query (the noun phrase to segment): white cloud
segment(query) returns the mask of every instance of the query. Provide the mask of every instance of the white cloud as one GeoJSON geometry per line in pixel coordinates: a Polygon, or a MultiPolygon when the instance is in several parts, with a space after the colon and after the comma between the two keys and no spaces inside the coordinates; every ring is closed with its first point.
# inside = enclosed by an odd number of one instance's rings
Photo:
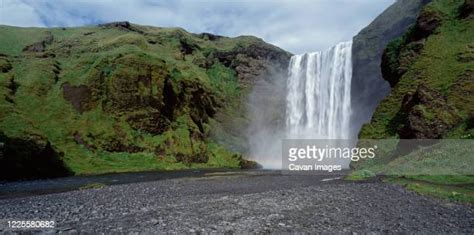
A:
{"type": "Polygon", "coordinates": [[[24,3],[20,1],[10,0],[0,0],[0,24],[9,25],[19,26],[23,27],[32,26],[38,27],[45,26],[33,7],[24,3]]]}
{"type": "Polygon", "coordinates": [[[87,25],[120,20],[127,20],[134,23],[167,27],[182,27],[192,32],[209,32],[229,36],[236,36],[244,34],[260,37],[269,42],[295,53],[325,49],[338,42],[348,40],[393,2],[394,0],[302,0],[297,1],[283,0],[264,0],[260,1],[240,0],[164,0],[160,1],[144,0],[131,1],[127,0],[28,0],[21,1],[1,0],[3,5],[1,10],[0,24],[23,26],[74,26],[87,25]]]}

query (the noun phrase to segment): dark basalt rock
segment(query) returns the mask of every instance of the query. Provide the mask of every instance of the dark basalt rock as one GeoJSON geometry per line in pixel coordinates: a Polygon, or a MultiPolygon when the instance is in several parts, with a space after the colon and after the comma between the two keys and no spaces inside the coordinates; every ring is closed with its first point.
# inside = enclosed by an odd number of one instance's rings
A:
{"type": "Polygon", "coordinates": [[[190,41],[183,38],[181,38],[180,41],[179,40],[181,46],[180,51],[183,55],[186,55],[191,54],[196,50],[200,49],[200,48],[197,44],[190,42],[190,41]]]}
{"type": "Polygon", "coordinates": [[[40,52],[44,52],[47,45],[49,45],[53,42],[54,38],[51,32],[47,31],[46,34],[45,38],[38,42],[37,42],[25,47],[23,50],[25,52],[32,52],[36,53],[40,52]]]}
{"type": "Polygon", "coordinates": [[[94,89],[100,91],[106,91],[101,93],[97,93],[97,99],[103,99],[103,104],[105,111],[113,113],[121,113],[131,111],[136,111],[140,109],[151,109],[155,110],[160,109],[163,105],[160,95],[162,87],[163,81],[168,75],[168,71],[166,69],[163,61],[159,60],[149,62],[135,55],[128,55],[116,59],[112,61],[108,61],[101,65],[101,69],[106,68],[111,68],[112,72],[108,75],[101,74],[94,79],[94,89]],[[155,91],[153,86],[157,86],[155,91]]]}
{"type": "Polygon", "coordinates": [[[467,50],[462,52],[458,53],[457,57],[457,61],[465,63],[470,63],[468,62],[474,61],[474,44],[468,47],[467,50]]]}
{"type": "Polygon", "coordinates": [[[163,90],[163,101],[164,105],[162,109],[161,108],[161,113],[169,120],[173,120],[174,118],[174,111],[176,108],[178,104],[179,100],[179,94],[175,91],[174,86],[170,78],[166,78],[163,90]]]}
{"type": "Polygon", "coordinates": [[[131,31],[136,32],[141,34],[145,33],[142,30],[135,26],[131,24],[127,21],[122,21],[118,22],[114,22],[102,24],[97,25],[100,27],[107,28],[115,28],[120,30],[131,31]]]}
{"type": "Polygon", "coordinates": [[[205,58],[199,57],[198,58],[194,58],[192,62],[194,64],[202,68],[209,69],[212,67],[213,63],[214,62],[205,58]]]}
{"type": "Polygon", "coordinates": [[[4,98],[7,102],[11,103],[15,103],[14,101],[14,97],[17,91],[20,86],[15,80],[15,77],[12,75],[11,75],[7,84],[6,87],[7,88],[9,92],[6,94],[5,94],[4,98]]]}
{"type": "Polygon", "coordinates": [[[423,10],[417,19],[414,32],[412,41],[415,41],[427,38],[429,36],[434,33],[436,29],[440,26],[442,22],[442,18],[440,13],[437,11],[427,10],[423,10]]]}
{"type": "Polygon", "coordinates": [[[8,73],[12,68],[12,66],[10,62],[7,57],[8,56],[1,56],[0,54],[0,72],[4,73],[8,73]]]}
{"type": "Polygon", "coordinates": [[[45,44],[42,42],[37,42],[28,46],[23,49],[24,52],[44,52],[45,48],[45,44]]]}
{"type": "Polygon", "coordinates": [[[122,69],[117,69],[109,76],[101,78],[96,81],[95,89],[99,91],[106,91],[95,94],[97,100],[102,100],[104,111],[112,114],[118,117],[124,117],[127,121],[134,129],[141,130],[154,134],[161,134],[169,124],[170,120],[167,114],[172,115],[172,111],[166,114],[161,111],[166,110],[167,94],[163,92],[163,82],[169,75],[161,61],[156,61],[153,63],[149,63],[134,56],[129,56],[110,62],[106,67],[112,64],[122,69]]]}
{"type": "Polygon", "coordinates": [[[407,94],[404,98],[400,112],[406,115],[405,125],[399,130],[399,136],[403,139],[436,139],[440,138],[449,130],[459,123],[461,119],[457,113],[456,109],[450,106],[444,97],[436,91],[429,88],[421,84],[413,94],[407,94]]]}
{"type": "MultiPolygon", "coordinates": [[[[227,126],[225,122],[217,119],[217,112],[225,113],[232,117],[236,113],[244,119],[246,114],[241,101],[252,88],[245,86],[276,70],[285,71],[291,54],[251,36],[228,38],[205,33],[197,36],[178,28],[166,29],[149,26],[141,26],[125,22],[114,22],[71,35],[55,34],[47,33],[41,40],[29,46],[21,45],[24,50],[7,56],[0,56],[0,75],[4,76],[2,99],[7,100],[3,106],[6,119],[5,133],[21,133],[25,130],[25,136],[34,136],[29,130],[35,130],[35,134],[50,137],[49,141],[64,153],[68,164],[87,155],[92,157],[111,156],[110,162],[117,155],[110,152],[133,153],[138,152],[149,153],[156,150],[157,155],[165,158],[166,164],[176,164],[167,161],[174,156],[186,164],[207,162],[209,157],[216,156],[223,159],[222,164],[236,167],[237,161],[226,161],[235,149],[226,148],[210,135],[215,123],[227,126]],[[53,108],[42,109],[36,105],[56,101],[53,108]],[[47,130],[54,130],[59,123],[63,128],[52,137],[47,130]],[[34,71],[34,75],[14,68],[17,64],[25,65],[24,70],[34,71]],[[36,107],[32,109],[23,105],[29,98],[36,107]],[[18,126],[6,122],[18,118],[18,126]],[[63,115],[62,110],[72,111],[72,115],[63,115]],[[45,124],[43,116],[51,117],[45,124]]],[[[87,164],[97,164],[96,159],[91,159],[84,167],[72,168],[81,173],[88,172],[87,164]]],[[[15,35],[25,29],[10,30],[4,27],[8,35],[15,35]]],[[[105,171],[115,171],[115,166],[107,165],[105,171]]],[[[99,168],[90,168],[92,173],[99,168]]],[[[7,43],[17,43],[9,39],[7,43]]],[[[268,75],[267,80],[275,79],[268,75]]],[[[131,169],[124,165],[124,170],[131,169]]]]}
{"type": "MultiPolygon", "coordinates": [[[[249,144],[248,137],[249,133],[248,128],[241,128],[244,126],[249,126],[249,121],[253,114],[248,105],[248,99],[255,93],[259,93],[259,87],[267,87],[273,91],[260,94],[278,94],[271,98],[267,96],[262,98],[266,100],[273,100],[265,105],[271,110],[284,103],[284,89],[280,89],[280,84],[285,84],[284,79],[286,79],[288,65],[292,54],[285,51],[277,47],[269,45],[258,39],[250,37],[245,39],[251,44],[239,44],[230,50],[226,51],[218,51],[216,50],[208,51],[204,54],[207,62],[201,65],[208,66],[217,61],[230,69],[234,70],[239,84],[243,89],[243,96],[239,103],[234,102],[231,109],[229,106],[223,106],[223,111],[218,112],[215,117],[216,123],[212,125],[210,133],[211,138],[228,149],[235,152],[244,153],[248,152],[249,144]],[[246,96],[244,92],[250,92],[250,96],[246,96]]],[[[282,107],[278,107],[280,113],[282,107]]],[[[265,115],[270,112],[264,111],[265,115]]]]}
{"type": "Polygon", "coordinates": [[[7,87],[10,91],[11,96],[12,95],[15,95],[20,85],[15,81],[14,76],[11,76],[11,77],[7,86],[7,87]]]}
{"type": "Polygon", "coordinates": [[[100,27],[114,27],[118,28],[129,29],[131,28],[131,24],[127,21],[120,21],[118,22],[114,22],[102,24],[99,24],[100,27]]]}
{"type": "Polygon", "coordinates": [[[72,174],[70,170],[65,166],[62,160],[63,154],[55,150],[51,144],[42,137],[38,136],[32,136],[26,139],[20,138],[10,138],[0,132],[0,180],[11,180],[37,178],[44,178],[68,176],[72,174]]]}
{"type": "Polygon", "coordinates": [[[131,126],[133,128],[137,130],[142,130],[149,133],[154,134],[160,134],[167,130],[171,122],[164,114],[157,110],[150,110],[142,113],[133,113],[129,115],[126,120],[131,126]]]}
{"type": "Polygon", "coordinates": [[[233,156],[239,158],[240,158],[240,164],[239,164],[241,169],[259,169],[263,167],[257,163],[257,162],[249,160],[244,159],[242,156],[233,156]]]}
{"type": "Polygon", "coordinates": [[[194,34],[199,38],[201,38],[206,40],[215,41],[225,37],[222,36],[209,33],[201,33],[199,34],[194,34]]]}
{"type": "Polygon", "coordinates": [[[440,12],[429,10],[423,10],[417,20],[415,26],[414,26],[408,30],[409,33],[403,37],[389,43],[382,56],[381,68],[384,80],[388,81],[391,87],[393,88],[410,67],[424,48],[426,38],[435,33],[437,28],[442,24],[440,12]]]}
{"type": "Polygon", "coordinates": [[[465,18],[472,18],[474,15],[474,0],[465,0],[464,4],[461,6],[459,16],[464,19],[465,18]]]}
{"type": "Polygon", "coordinates": [[[211,54],[209,59],[211,60],[216,59],[224,65],[233,69],[237,72],[237,76],[240,81],[252,82],[261,77],[270,77],[274,74],[286,74],[286,71],[291,54],[288,53],[278,48],[270,47],[266,45],[257,44],[253,44],[246,47],[237,47],[230,51],[224,52],[216,52],[211,54]]]}
{"type": "Polygon", "coordinates": [[[75,143],[85,146],[87,149],[91,150],[95,150],[96,148],[96,147],[89,143],[83,138],[81,134],[76,131],[73,135],[73,140],[74,138],[75,143]]]}
{"type": "Polygon", "coordinates": [[[380,15],[368,26],[359,32],[353,39],[352,59],[353,63],[353,72],[351,90],[351,104],[353,112],[351,119],[353,126],[352,132],[354,136],[358,133],[362,124],[369,122],[376,107],[390,92],[390,88],[389,83],[382,78],[382,73],[381,66],[383,52],[389,42],[396,38],[401,36],[415,23],[420,11],[431,0],[398,0],[380,15]]]}
{"type": "Polygon", "coordinates": [[[88,87],[84,85],[75,86],[71,85],[67,82],[62,85],[63,91],[63,95],[64,99],[65,99],[71,103],[71,104],[77,112],[82,113],[90,108],[89,105],[92,100],[92,93],[89,87],[88,87]]]}
{"type": "Polygon", "coordinates": [[[411,42],[405,45],[404,43],[408,43],[402,40],[401,44],[396,44],[399,42],[395,42],[394,48],[391,43],[384,51],[382,58],[381,68],[383,76],[383,79],[389,82],[391,88],[395,87],[401,78],[408,70],[413,63],[421,52],[424,46],[424,42],[423,40],[411,42]]]}
{"type": "Polygon", "coordinates": [[[402,75],[402,73],[399,69],[399,64],[398,59],[399,49],[395,49],[396,51],[397,52],[392,51],[388,48],[384,50],[384,52],[382,56],[381,68],[383,76],[383,79],[387,81],[392,89],[398,82],[402,75]],[[392,55],[392,53],[396,53],[398,55],[392,55]]]}
{"type": "Polygon", "coordinates": [[[188,165],[194,163],[207,163],[209,159],[209,155],[204,152],[200,152],[202,153],[185,154],[181,153],[177,153],[175,156],[176,160],[179,162],[181,162],[188,165]]]}
{"type": "Polygon", "coordinates": [[[84,86],[73,87],[68,84],[64,85],[66,99],[72,103],[78,111],[85,110],[96,101],[101,101],[104,111],[113,115],[118,118],[124,118],[132,128],[157,135],[161,134],[169,128],[171,123],[177,118],[187,113],[202,133],[204,132],[204,123],[217,112],[218,105],[217,94],[203,85],[196,79],[180,79],[180,71],[171,68],[162,60],[150,61],[135,55],[127,55],[98,65],[97,71],[101,71],[105,68],[114,67],[108,75],[101,73],[93,77],[88,88],[84,86]]]}
{"type": "Polygon", "coordinates": [[[121,139],[115,138],[111,138],[113,139],[109,139],[105,144],[101,146],[105,151],[112,152],[120,152],[135,153],[144,151],[144,149],[140,147],[133,145],[124,144],[121,139]]]}
{"type": "Polygon", "coordinates": [[[175,157],[176,161],[181,162],[187,165],[189,165],[193,163],[207,163],[209,160],[209,154],[207,150],[207,146],[204,144],[202,144],[203,139],[204,141],[204,136],[200,133],[192,129],[187,129],[190,133],[189,140],[191,144],[190,148],[191,152],[180,152],[180,151],[173,153],[175,157]]]}
{"type": "Polygon", "coordinates": [[[203,125],[208,122],[208,119],[213,117],[216,113],[219,106],[212,94],[206,91],[201,87],[199,87],[191,92],[191,100],[190,104],[192,108],[192,112],[190,113],[190,117],[199,129],[201,133],[204,133],[204,129],[203,125]]]}
{"type": "Polygon", "coordinates": [[[109,152],[120,152],[135,153],[144,151],[144,149],[135,145],[127,143],[126,138],[122,130],[118,126],[115,129],[115,136],[110,137],[106,138],[95,136],[90,133],[86,135],[82,135],[77,131],[73,134],[73,138],[76,143],[82,145],[91,151],[95,151],[99,149],[109,152]],[[103,141],[97,142],[93,141],[99,139],[100,137],[103,141]]]}
{"type": "Polygon", "coordinates": [[[474,116],[474,106],[468,104],[474,104],[474,91],[473,87],[474,83],[474,70],[470,69],[466,69],[463,73],[459,75],[458,79],[454,83],[451,89],[451,93],[448,97],[448,100],[455,104],[457,109],[463,110],[470,116],[474,116]]]}

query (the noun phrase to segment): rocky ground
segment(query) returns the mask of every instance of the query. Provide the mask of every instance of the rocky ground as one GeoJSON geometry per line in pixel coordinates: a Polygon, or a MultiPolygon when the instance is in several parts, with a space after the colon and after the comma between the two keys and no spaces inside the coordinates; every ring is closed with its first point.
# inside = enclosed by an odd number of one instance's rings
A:
{"type": "Polygon", "coordinates": [[[356,183],[344,181],[333,176],[297,176],[265,171],[251,171],[228,173],[223,172],[207,173],[200,177],[189,177],[107,186],[103,188],[15,198],[7,198],[0,200],[0,232],[8,231],[5,220],[55,220],[57,226],[52,232],[174,232],[180,233],[269,232],[410,232],[437,233],[474,233],[474,210],[470,206],[450,203],[422,196],[406,191],[401,187],[377,182],[362,182],[356,183]]]}

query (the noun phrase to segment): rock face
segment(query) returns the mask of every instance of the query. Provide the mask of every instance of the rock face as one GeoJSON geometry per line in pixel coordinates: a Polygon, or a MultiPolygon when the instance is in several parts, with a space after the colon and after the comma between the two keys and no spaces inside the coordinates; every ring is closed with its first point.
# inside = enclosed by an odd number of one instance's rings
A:
{"type": "Polygon", "coordinates": [[[36,136],[30,139],[12,138],[7,137],[5,134],[0,132],[0,180],[9,180],[21,178],[34,178],[57,177],[71,175],[71,171],[67,167],[62,160],[63,153],[59,153],[52,147],[51,143],[47,141],[42,137],[36,136]]]}
{"type": "Polygon", "coordinates": [[[12,66],[6,55],[0,55],[0,72],[5,73],[6,73],[11,70],[12,66]]]}
{"type": "Polygon", "coordinates": [[[473,17],[474,9],[474,0],[465,0],[464,4],[461,6],[460,11],[460,17],[463,18],[473,17]]]}
{"type": "Polygon", "coordinates": [[[73,86],[66,82],[66,83],[63,84],[63,95],[64,99],[68,100],[77,111],[81,113],[87,110],[87,105],[89,102],[91,98],[91,92],[89,88],[87,86],[83,85],[77,86],[73,86]]]}
{"type": "MultiPolygon", "coordinates": [[[[208,57],[208,61],[218,61],[231,68],[236,72],[236,76],[238,80],[243,86],[245,90],[241,99],[228,103],[227,108],[225,112],[221,112],[216,115],[217,125],[212,125],[212,129],[211,134],[213,138],[228,148],[244,154],[249,154],[249,150],[252,144],[257,144],[255,140],[253,131],[277,120],[281,121],[281,115],[285,107],[280,105],[285,103],[285,81],[287,73],[287,69],[291,55],[290,53],[281,53],[269,45],[254,44],[247,47],[237,47],[233,50],[213,53],[208,57]],[[255,110],[256,106],[258,106],[258,110],[255,110]]],[[[272,129],[278,129],[283,126],[272,125],[272,129]]]]}
{"type": "MultiPolygon", "coordinates": [[[[96,27],[78,28],[28,29],[0,26],[0,33],[13,34],[0,39],[0,43],[15,46],[0,51],[0,129],[8,139],[28,140],[26,155],[33,157],[32,153],[45,149],[59,153],[53,155],[75,174],[90,174],[116,171],[166,169],[176,169],[192,167],[247,167],[239,153],[230,151],[216,140],[224,137],[210,133],[218,126],[226,126],[237,113],[245,119],[245,110],[239,104],[243,102],[247,93],[259,80],[271,78],[271,73],[284,73],[291,54],[254,37],[246,36],[231,38],[209,34],[192,34],[178,28],[162,28],[136,25],[128,22],[113,22],[96,27]],[[18,37],[26,38],[22,42],[10,41],[18,37]],[[35,142],[40,147],[33,148],[35,142]]],[[[9,150],[7,166],[12,165],[18,154],[9,150]]],[[[222,128],[223,133],[230,133],[234,129],[222,128]]]]}
{"type": "Polygon", "coordinates": [[[472,39],[474,35],[474,20],[470,18],[463,18],[464,11],[460,10],[469,5],[469,1],[455,0],[448,3],[441,1],[435,1],[424,7],[414,26],[407,30],[405,34],[389,43],[384,52],[381,65],[384,79],[388,81],[392,88],[390,93],[379,105],[374,113],[371,122],[363,126],[359,138],[374,139],[394,138],[409,139],[469,138],[474,137],[474,132],[471,123],[474,111],[473,60],[474,47],[472,39]]]}
{"type": "Polygon", "coordinates": [[[402,35],[409,27],[415,23],[417,17],[423,6],[430,2],[429,0],[398,0],[379,16],[368,26],[359,32],[353,39],[353,73],[351,93],[352,97],[352,111],[353,115],[352,120],[353,128],[352,132],[355,137],[359,131],[361,126],[369,121],[376,107],[384,97],[389,94],[390,88],[386,81],[382,79],[381,66],[380,68],[381,60],[384,49],[390,41],[402,35]]]}
{"type": "Polygon", "coordinates": [[[46,32],[46,36],[41,40],[25,47],[23,50],[23,51],[28,52],[44,52],[46,46],[51,44],[53,41],[53,36],[50,31],[46,32]]]}
{"type": "Polygon", "coordinates": [[[98,26],[105,28],[115,28],[121,30],[130,31],[134,31],[140,33],[144,33],[143,31],[139,29],[140,28],[136,26],[131,24],[127,21],[122,21],[118,22],[113,22],[109,23],[101,24],[98,26]]]}
{"type": "Polygon", "coordinates": [[[403,98],[402,105],[400,112],[404,122],[403,126],[398,131],[399,135],[401,139],[436,139],[440,138],[461,121],[461,117],[457,114],[457,110],[449,104],[441,94],[423,85],[419,85],[415,92],[412,94],[408,94],[403,98]]]}
{"type": "Polygon", "coordinates": [[[423,49],[426,41],[426,38],[435,33],[436,29],[441,25],[441,14],[436,11],[425,9],[420,13],[414,26],[404,36],[390,42],[384,51],[382,58],[381,66],[383,77],[389,83],[392,88],[396,85],[403,75],[408,71],[410,67],[416,60],[423,49]]]}
{"type": "Polygon", "coordinates": [[[413,41],[418,41],[426,38],[435,32],[435,31],[441,24],[442,19],[441,14],[441,13],[437,11],[427,10],[423,10],[418,17],[417,20],[414,30],[413,41]]]}
{"type": "MultiPolygon", "coordinates": [[[[385,49],[381,65],[384,78],[391,84],[391,90],[388,96],[380,102],[373,115],[371,121],[362,127],[358,138],[367,140],[382,139],[382,142],[394,142],[375,158],[351,163],[351,168],[360,171],[375,170],[377,174],[397,175],[401,178],[417,178],[417,172],[406,171],[407,168],[429,172],[437,172],[432,166],[438,164],[440,168],[452,170],[462,166],[449,166],[444,161],[456,162],[468,166],[462,156],[472,156],[472,146],[461,147],[455,143],[470,143],[459,139],[474,139],[474,133],[474,62],[473,58],[474,18],[465,16],[463,10],[468,2],[464,0],[440,1],[436,0],[430,3],[423,8],[414,26],[409,28],[403,35],[389,43],[385,49]],[[434,151],[421,153],[417,152],[421,146],[432,146],[434,151]],[[450,139],[455,141],[444,141],[439,139],[450,139]],[[443,160],[439,161],[441,155],[443,160]]],[[[358,143],[363,145],[365,140],[358,143]]]]}
{"type": "Polygon", "coordinates": [[[286,74],[285,72],[287,68],[290,56],[290,53],[282,53],[274,50],[274,48],[270,46],[251,45],[247,47],[238,47],[233,50],[226,52],[218,52],[212,55],[210,59],[216,58],[220,62],[227,66],[229,66],[237,72],[237,77],[242,81],[246,81],[255,82],[256,79],[260,77],[270,77],[274,74],[286,74]]]}

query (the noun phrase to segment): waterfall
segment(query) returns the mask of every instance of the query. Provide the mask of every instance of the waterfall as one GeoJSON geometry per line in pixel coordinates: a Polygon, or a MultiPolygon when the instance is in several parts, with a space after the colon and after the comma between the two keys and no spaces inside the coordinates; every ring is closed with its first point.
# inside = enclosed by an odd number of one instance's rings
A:
{"type": "Polygon", "coordinates": [[[352,42],[342,42],[331,48],[322,52],[307,53],[293,56],[290,61],[287,83],[286,110],[286,137],[296,139],[345,139],[350,138],[350,128],[349,124],[351,112],[351,101],[350,97],[352,72],[352,63],[351,58],[352,42]]]}
{"type": "MultiPolygon", "coordinates": [[[[274,169],[282,169],[282,153],[283,139],[351,139],[350,128],[351,104],[351,88],[352,66],[351,56],[352,42],[343,42],[325,51],[292,56],[288,68],[288,75],[274,76],[269,79],[263,79],[253,88],[248,101],[251,122],[248,130],[249,156],[265,168],[274,169]],[[277,94],[287,94],[282,96],[277,94]]],[[[342,164],[344,168],[348,168],[349,162],[338,162],[330,161],[326,164],[336,163],[342,164]]]]}

